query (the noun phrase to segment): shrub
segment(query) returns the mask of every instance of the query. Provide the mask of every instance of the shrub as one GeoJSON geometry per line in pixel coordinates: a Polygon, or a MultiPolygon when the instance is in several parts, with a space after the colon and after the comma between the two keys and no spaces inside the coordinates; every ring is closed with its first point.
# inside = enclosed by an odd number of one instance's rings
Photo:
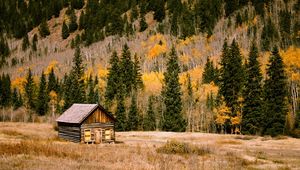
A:
{"type": "Polygon", "coordinates": [[[211,150],[207,147],[202,147],[200,148],[194,145],[189,144],[187,143],[181,142],[174,140],[170,140],[172,141],[169,141],[164,145],[160,147],[156,150],[158,153],[173,154],[190,154],[203,155],[211,153],[211,150]]]}

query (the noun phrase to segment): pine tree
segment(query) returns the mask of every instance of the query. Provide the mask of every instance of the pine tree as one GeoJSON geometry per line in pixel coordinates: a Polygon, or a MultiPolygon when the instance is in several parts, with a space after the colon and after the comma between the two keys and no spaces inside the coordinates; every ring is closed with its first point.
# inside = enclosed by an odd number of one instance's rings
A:
{"type": "Polygon", "coordinates": [[[125,131],[126,129],[126,114],[124,100],[124,96],[122,94],[118,94],[117,99],[117,109],[115,113],[116,118],[115,127],[116,131],[125,131]]]}
{"type": "Polygon", "coordinates": [[[164,98],[164,102],[166,110],[165,109],[163,124],[163,130],[168,131],[176,131],[180,132],[185,131],[186,126],[186,122],[182,114],[182,102],[181,98],[182,94],[180,85],[179,80],[179,76],[180,70],[178,62],[178,57],[176,53],[174,46],[171,50],[168,61],[167,66],[167,70],[164,74],[164,84],[162,93],[164,98]]]}
{"type": "Polygon", "coordinates": [[[127,126],[128,130],[134,131],[138,129],[138,111],[136,98],[136,94],[133,94],[131,99],[131,103],[128,114],[128,121],[127,126]]]}
{"type": "Polygon", "coordinates": [[[13,109],[16,110],[22,106],[22,101],[21,94],[19,95],[16,88],[13,89],[12,97],[12,101],[13,109]]]}
{"type": "Polygon", "coordinates": [[[282,58],[279,54],[277,47],[275,47],[272,52],[270,59],[270,63],[267,69],[267,79],[265,80],[264,91],[264,118],[263,116],[264,124],[264,129],[263,134],[272,136],[281,135],[284,133],[285,123],[285,118],[288,110],[287,105],[287,78],[284,70],[284,66],[282,58]]]}
{"type": "Polygon", "coordinates": [[[99,87],[98,77],[97,76],[95,77],[94,86],[95,90],[93,98],[93,103],[95,103],[100,104],[100,100],[99,87]]]}
{"type": "Polygon", "coordinates": [[[68,26],[64,23],[66,22],[63,22],[62,29],[62,37],[63,39],[67,39],[69,36],[69,31],[68,26]]]}
{"type": "Polygon", "coordinates": [[[262,97],[262,74],[260,70],[260,65],[258,61],[258,51],[257,47],[253,43],[249,56],[249,61],[246,69],[247,79],[245,82],[244,100],[244,104],[242,116],[242,133],[245,134],[253,134],[253,135],[261,133],[262,123],[263,119],[262,118],[262,102],[263,104],[262,97]]]}
{"type": "Polygon", "coordinates": [[[142,14],[140,21],[140,30],[138,31],[143,32],[148,28],[148,25],[145,20],[145,16],[143,15],[142,14]]]}
{"type": "Polygon", "coordinates": [[[31,47],[33,51],[37,51],[37,45],[38,39],[37,34],[34,34],[34,35],[32,39],[32,46],[31,47]]]}
{"type": "Polygon", "coordinates": [[[94,84],[93,79],[91,74],[90,77],[88,81],[88,90],[87,103],[94,103],[94,99],[95,93],[94,88],[94,84]]]}
{"type": "Polygon", "coordinates": [[[47,84],[45,76],[45,75],[42,71],[42,74],[40,80],[38,93],[36,106],[36,110],[39,115],[41,115],[41,116],[46,114],[48,110],[48,103],[49,97],[47,91],[47,84]]]}
{"type": "Polygon", "coordinates": [[[22,46],[22,50],[24,51],[30,46],[29,37],[28,39],[28,34],[25,34],[24,38],[23,36],[22,46]]]}
{"type": "Polygon", "coordinates": [[[115,98],[118,91],[119,81],[120,81],[119,78],[119,59],[116,51],[114,51],[110,59],[110,65],[109,72],[107,78],[107,84],[105,94],[105,98],[106,106],[107,108],[114,99],[115,98]]]}
{"type": "Polygon", "coordinates": [[[39,29],[40,36],[44,38],[48,36],[49,34],[50,36],[50,31],[47,23],[45,20],[40,24],[39,29]]]}
{"type": "Polygon", "coordinates": [[[223,48],[223,53],[221,59],[221,80],[220,91],[223,97],[227,107],[231,109],[232,116],[236,116],[237,112],[241,110],[240,109],[239,104],[240,106],[239,99],[242,94],[242,90],[244,83],[244,72],[242,62],[242,57],[237,43],[236,43],[234,39],[230,48],[227,47],[227,43],[225,41],[223,48]]]}
{"type": "Polygon", "coordinates": [[[148,99],[148,106],[146,115],[145,115],[143,127],[144,131],[152,131],[156,130],[156,122],[155,113],[153,109],[153,96],[150,96],[148,99]]]}
{"type": "Polygon", "coordinates": [[[6,107],[10,106],[11,102],[11,96],[12,98],[11,91],[11,85],[10,76],[7,74],[3,74],[1,78],[1,100],[0,102],[2,106],[6,107]]]}
{"type": "Polygon", "coordinates": [[[133,75],[134,79],[133,82],[133,86],[135,90],[139,89],[143,89],[144,88],[144,84],[143,83],[141,71],[140,64],[137,54],[136,53],[134,57],[133,70],[133,75]]]}
{"type": "Polygon", "coordinates": [[[70,12],[70,16],[69,14],[70,20],[70,22],[68,28],[69,26],[69,33],[72,33],[76,31],[78,27],[77,21],[77,17],[76,17],[74,9],[71,9],[70,12]]]}
{"type": "Polygon", "coordinates": [[[56,78],[54,71],[54,69],[52,68],[48,76],[48,84],[47,89],[48,95],[51,91],[55,91],[57,94],[58,90],[58,86],[56,78]]]}
{"type": "Polygon", "coordinates": [[[26,105],[28,109],[34,110],[35,108],[35,86],[32,75],[31,70],[30,68],[28,71],[28,73],[26,79],[26,83],[24,85],[26,101],[26,105]]]}
{"type": "Polygon", "coordinates": [[[123,86],[119,89],[124,89],[123,92],[124,92],[126,97],[130,95],[133,89],[134,85],[134,78],[135,80],[134,73],[134,64],[131,60],[131,55],[129,47],[125,44],[122,51],[122,55],[120,63],[120,77],[121,81],[119,85],[121,85],[123,86]]]}
{"type": "Polygon", "coordinates": [[[176,38],[178,34],[178,27],[177,18],[177,14],[175,13],[173,13],[172,17],[171,20],[172,18],[171,23],[171,35],[175,36],[176,38]]]}
{"type": "Polygon", "coordinates": [[[73,64],[71,72],[70,77],[69,77],[72,81],[71,87],[70,87],[72,91],[72,103],[84,103],[85,101],[85,95],[84,82],[83,78],[84,72],[83,60],[81,55],[80,48],[77,46],[75,50],[75,52],[73,60],[73,64]]]}
{"type": "Polygon", "coordinates": [[[202,77],[202,83],[207,84],[211,83],[212,82],[216,82],[217,76],[216,71],[213,65],[213,62],[209,60],[211,59],[208,56],[207,61],[205,65],[204,70],[202,77]]]}

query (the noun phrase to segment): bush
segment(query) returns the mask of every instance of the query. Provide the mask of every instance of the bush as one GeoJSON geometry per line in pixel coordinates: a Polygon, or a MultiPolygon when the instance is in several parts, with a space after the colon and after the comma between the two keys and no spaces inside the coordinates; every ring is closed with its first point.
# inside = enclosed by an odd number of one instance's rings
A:
{"type": "Polygon", "coordinates": [[[156,150],[158,153],[173,154],[190,154],[203,155],[211,153],[211,150],[207,147],[202,147],[200,148],[194,145],[192,145],[187,143],[181,142],[174,140],[170,140],[172,141],[169,141],[164,145],[156,150]]]}

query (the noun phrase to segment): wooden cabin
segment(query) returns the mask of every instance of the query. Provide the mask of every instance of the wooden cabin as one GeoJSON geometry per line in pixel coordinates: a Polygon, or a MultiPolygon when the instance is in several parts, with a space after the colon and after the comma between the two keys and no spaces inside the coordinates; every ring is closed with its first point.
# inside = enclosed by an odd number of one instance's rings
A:
{"type": "Polygon", "coordinates": [[[114,128],[115,118],[100,105],[96,104],[73,104],[70,108],[63,113],[57,120],[58,130],[58,136],[63,139],[74,142],[89,143],[115,142],[115,130],[114,128]]]}

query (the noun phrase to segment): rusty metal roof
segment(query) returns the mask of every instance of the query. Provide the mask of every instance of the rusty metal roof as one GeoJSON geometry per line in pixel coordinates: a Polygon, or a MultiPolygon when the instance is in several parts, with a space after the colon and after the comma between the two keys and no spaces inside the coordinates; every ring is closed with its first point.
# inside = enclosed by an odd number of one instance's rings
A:
{"type": "Polygon", "coordinates": [[[73,104],[70,108],[65,111],[61,116],[56,119],[57,122],[73,123],[78,124],[78,123],[82,123],[82,121],[92,113],[99,105],[97,104],[73,104]]]}

